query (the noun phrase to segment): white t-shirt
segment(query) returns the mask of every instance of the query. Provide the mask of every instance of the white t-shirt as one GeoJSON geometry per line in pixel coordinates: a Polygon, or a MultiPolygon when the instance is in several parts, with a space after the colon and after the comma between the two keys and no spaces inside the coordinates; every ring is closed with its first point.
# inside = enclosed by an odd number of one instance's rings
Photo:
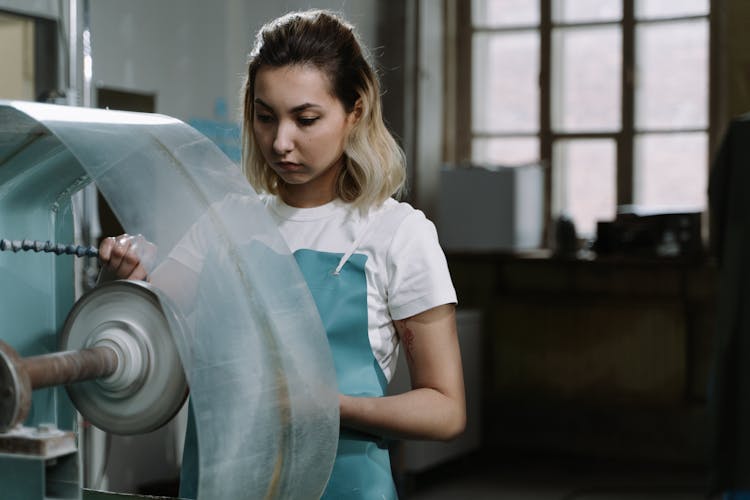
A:
{"type": "MultiPolygon", "coordinates": [[[[367,285],[368,335],[373,354],[389,382],[394,372],[398,356],[398,338],[393,321],[406,318],[440,305],[457,302],[456,295],[434,225],[423,214],[406,203],[400,203],[390,198],[381,205],[363,212],[338,199],[318,207],[302,209],[288,206],[276,196],[263,196],[261,202],[267,207],[291,253],[303,249],[315,251],[344,254],[343,261],[352,253],[366,255],[365,273],[367,285]]],[[[186,235],[170,254],[171,258],[199,274],[215,231],[209,229],[211,218],[203,217],[186,235]]],[[[245,220],[230,220],[238,213],[246,213],[249,202],[244,198],[230,197],[215,205],[214,211],[221,214],[233,229],[252,222],[245,220]]],[[[263,234],[263,228],[253,228],[250,233],[263,234]]]]}
{"type": "Polygon", "coordinates": [[[372,351],[386,378],[390,380],[395,370],[398,353],[398,339],[393,321],[406,318],[443,304],[456,303],[456,296],[443,251],[440,246],[434,225],[419,211],[404,203],[389,199],[380,206],[369,210],[365,213],[338,199],[318,207],[300,209],[287,205],[278,197],[270,196],[263,199],[291,251],[302,249],[343,254],[346,259],[351,252],[367,256],[365,270],[367,285],[368,319],[369,338],[372,351]]]}

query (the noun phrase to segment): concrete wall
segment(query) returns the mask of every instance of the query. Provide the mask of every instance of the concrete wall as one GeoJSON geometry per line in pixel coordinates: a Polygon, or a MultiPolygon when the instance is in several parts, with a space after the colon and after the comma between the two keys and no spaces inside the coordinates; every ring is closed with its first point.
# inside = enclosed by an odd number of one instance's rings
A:
{"type": "MultiPolygon", "coordinates": [[[[206,2],[202,0],[162,0],[158,2],[147,0],[97,0],[91,3],[91,17],[93,68],[93,80],[95,85],[156,94],[156,111],[185,120],[222,118],[216,114],[217,103],[225,102],[229,120],[238,120],[239,92],[245,68],[245,61],[255,33],[266,21],[292,10],[311,8],[311,2],[298,0],[273,2],[230,0],[206,2]]],[[[315,2],[315,7],[339,10],[358,27],[366,44],[373,44],[375,27],[375,1],[329,1],[315,2]]]]}

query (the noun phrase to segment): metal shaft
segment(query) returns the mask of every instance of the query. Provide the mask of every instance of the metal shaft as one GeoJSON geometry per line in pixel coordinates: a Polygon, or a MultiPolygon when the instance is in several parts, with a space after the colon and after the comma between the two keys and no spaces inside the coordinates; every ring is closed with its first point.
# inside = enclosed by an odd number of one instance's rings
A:
{"type": "Polygon", "coordinates": [[[45,387],[72,384],[76,382],[111,376],[117,370],[119,361],[115,350],[106,346],[99,346],[78,351],[69,351],[23,358],[9,345],[0,340],[0,433],[7,432],[25,420],[31,407],[32,390],[45,387]]]}
{"type": "Polygon", "coordinates": [[[21,359],[21,369],[27,373],[33,389],[62,385],[110,376],[116,371],[118,364],[118,358],[116,352],[111,348],[102,346],[74,351],[61,352],[25,358],[21,359]]]}

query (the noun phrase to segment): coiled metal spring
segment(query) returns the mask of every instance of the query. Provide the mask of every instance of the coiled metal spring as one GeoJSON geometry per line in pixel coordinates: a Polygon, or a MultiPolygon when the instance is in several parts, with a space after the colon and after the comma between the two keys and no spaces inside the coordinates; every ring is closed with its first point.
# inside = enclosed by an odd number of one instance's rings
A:
{"type": "Polygon", "coordinates": [[[91,246],[56,244],[49,241],[44,242],[35,240],[16,240],[0,239],[0,251],[13,251],[11,252],[28,251],[52,253],[59,255],[74,255],[78,257],[98,257],[98,248],[91,246]]]}

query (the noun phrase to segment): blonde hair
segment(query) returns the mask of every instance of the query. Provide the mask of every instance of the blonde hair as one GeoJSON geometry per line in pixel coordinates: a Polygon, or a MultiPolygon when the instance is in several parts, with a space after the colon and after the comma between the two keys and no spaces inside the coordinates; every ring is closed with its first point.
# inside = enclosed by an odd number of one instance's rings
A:
{"type": "Polygon", "coordinates": [[[253,133],[254,101],[254,86],[257,73],[261,67],[280,67],[292,65],[309,65],[320,70],[329,78],[332,94],[341,101],[347,113],[357,110],[359,116],[346,141],[344,152],[344,165],[336,181],[336,193],[339,198],[362,208],[379,204],[391,196],[401,196],[405,180],[405,155],[385,126],[382,115],[379,82],[375,72],[367,61],[353,27],[335,14],[321,9],[287,14],[267,24],[258,32],[255,44],[249,58],[247,76],[244,88],[242,147],[242,167],[250,183],[257,191],[277,194],[282,179],[266,164],[253,133]]]}

